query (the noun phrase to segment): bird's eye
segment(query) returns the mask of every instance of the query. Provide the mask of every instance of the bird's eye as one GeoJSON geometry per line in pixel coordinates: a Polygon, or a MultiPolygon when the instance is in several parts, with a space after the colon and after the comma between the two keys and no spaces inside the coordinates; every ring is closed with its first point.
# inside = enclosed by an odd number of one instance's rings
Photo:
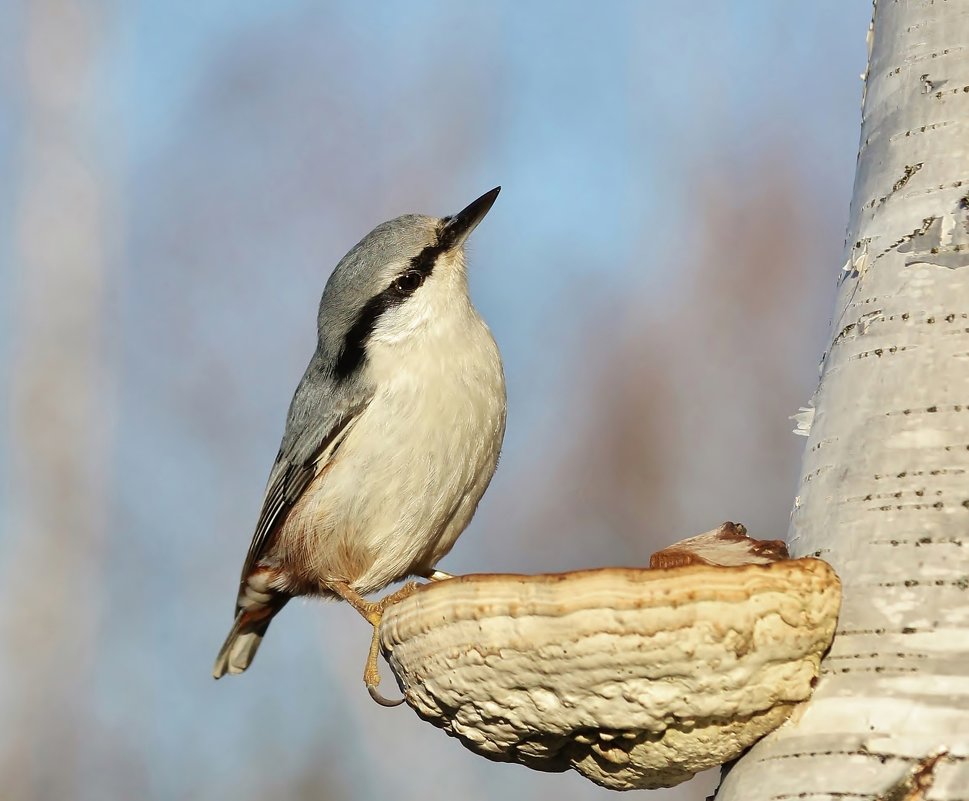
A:
{"type": "Polygon", "coordinates": [[[416,270],[411,270],[395,278],[394,287],[402,294],[408,294],[412,293],[422,285],[424,281],[424,274],[416,270]]]}

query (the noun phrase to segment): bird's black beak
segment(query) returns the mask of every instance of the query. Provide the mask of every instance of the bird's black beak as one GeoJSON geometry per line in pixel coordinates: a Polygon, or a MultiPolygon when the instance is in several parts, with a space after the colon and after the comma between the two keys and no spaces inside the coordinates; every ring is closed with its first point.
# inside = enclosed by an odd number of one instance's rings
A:
{"type": "Polygon", "coordinates": [[[482,195],[457,214],[447,219],[439,237],[439,243],[447,249],[461,247],[468,237],[490,210],[499,194],[501,187],[499,186],[482,195]]]}

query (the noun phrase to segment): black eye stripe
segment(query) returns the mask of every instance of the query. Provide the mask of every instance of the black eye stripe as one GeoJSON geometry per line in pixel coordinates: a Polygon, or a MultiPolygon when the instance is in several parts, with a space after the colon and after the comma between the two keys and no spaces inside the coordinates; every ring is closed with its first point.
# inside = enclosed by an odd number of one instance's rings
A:
{"type": "Polygon", "coordinates": [[[433,245],[426,246],[422,251],[411,259],[409,269],[422,273],[425,277],[430,275],[436,263],[438,256],[449,248],[440,242],[438,242],[433,245]]]}
{"type": "Polygon", "coordinates": [[[361,310],[352,326],[345,336],[343,345],[336,361],[335,370],[337,378],[345,379],[358,369],[362,362],[365,354],[364,348],[378,321],[385,311],[402,302],[405,298],[392,286],[369,299],[361,310]]]}
{"type": "Polygon", "coordinates": [[[411,294],[398,288],[397,283],[400,278],[410,272],[419,273],[425,280],[432,273],[439,255],[449,249],[452,244],[446,234],[447,228],[442,228],[435,243],[425,247],[411,259],[407,270],[396,277],[389,286],[368,300],[359,313],[351,328],[347,332],[334,369],[337,378],[343,380],[353,374],[361,365],[365,356],[365,345],[375,328],[380,317],[389,309],[404,302],[411,294]]]}

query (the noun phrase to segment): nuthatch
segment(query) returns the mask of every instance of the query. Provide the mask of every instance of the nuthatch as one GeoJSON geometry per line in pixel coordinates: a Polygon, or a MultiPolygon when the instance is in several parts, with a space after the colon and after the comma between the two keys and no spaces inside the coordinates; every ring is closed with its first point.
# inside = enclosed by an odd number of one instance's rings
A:
{"type": "Polygon", "coordinates": [[[347,600],[375,629],[363,679],[375,700],[386,703],[375,690],[379,682],[377,630],[384,607],[417,589],[413,582],[375,604],[362,597],[406,577],[446,578],[434,569],[468,524],[495,470],[505,430],[506,394],[501,360],[494,338],[470,301],[463,244],[498,198],[498,186],[452,217],[402,216],[377,226],[339,262],[326,284],[319,307],[317,346],[290,406],[281,446],[270,474],[255,532],[242,571],[232,628],[216,659],[213,676],[242,672],[249,666],[273,617],[293,596],[310,595],[347,600]]]}

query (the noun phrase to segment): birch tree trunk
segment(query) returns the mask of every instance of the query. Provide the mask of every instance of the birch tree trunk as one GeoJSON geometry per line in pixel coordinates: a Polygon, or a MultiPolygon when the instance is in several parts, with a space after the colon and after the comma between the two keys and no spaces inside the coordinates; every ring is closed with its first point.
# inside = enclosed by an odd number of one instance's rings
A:
{"type": "Polygon", "coordinates": [[[860,150],[831,340],[824,361],[788,540],[795,555],[817,554],[831,563],[843,579],[844,599],[838,631],[816,694],[798,719],[757,744],[728,774],[718,794],[719,801],[858,798],[883,799],[969,799],[969,3],[964,0],[881,0],[876,6],[870,31],[860,150]]]}

